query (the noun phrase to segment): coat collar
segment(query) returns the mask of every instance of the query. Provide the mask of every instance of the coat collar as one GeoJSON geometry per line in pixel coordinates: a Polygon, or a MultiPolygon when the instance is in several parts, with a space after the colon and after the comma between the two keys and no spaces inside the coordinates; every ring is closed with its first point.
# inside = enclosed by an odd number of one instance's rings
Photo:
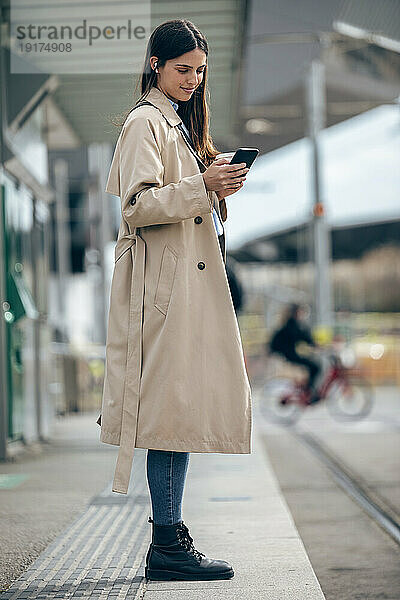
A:
{"type": "Polygon", "coordinates": [[[141,98],[141,101],[145,100],[149,102],[159,109],[162,113],[168,122],[171,126],[175,126],[182,122],[182,121],[167,97],[163,92],[156,87],[152,87],[145,97],[141,98]]]}
{"type": "Polygon", "coordinates": [[[140,102],[145,101],[149,102],[160,110],[163,115],[171,126],[175,126],[179,125],[178,129],[180,130],[183,138],[189,149],[198,162],[201,170],[205,170],[207,167],[194,149],[191,142],[187,137],[183,129],[182,120],[167,97],[162,91],[155,87],[152,87],[146,96],[140,99],[140,102]]]}

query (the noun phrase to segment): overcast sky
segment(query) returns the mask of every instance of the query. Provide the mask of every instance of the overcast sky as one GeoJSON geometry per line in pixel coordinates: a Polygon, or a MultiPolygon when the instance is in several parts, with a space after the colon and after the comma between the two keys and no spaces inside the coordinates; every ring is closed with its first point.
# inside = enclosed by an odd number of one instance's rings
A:
{"type": "MultiPolygon", "coordinates": [[[[327,218],[333,224],[373,221],[396,217],[400,218],[400,106],[388,105],[379,107],[324,130],[320,135],[322,196],[325,203],[327,218]]],[[[309,139],[303,139],[257,158],[247,176],[245,185],[241,191],[227,198],[228,218],[225,224],[228,250],[232,250],[250,239],[304,220],[309,216],[311,203],[311,155],[309,139]]]]}

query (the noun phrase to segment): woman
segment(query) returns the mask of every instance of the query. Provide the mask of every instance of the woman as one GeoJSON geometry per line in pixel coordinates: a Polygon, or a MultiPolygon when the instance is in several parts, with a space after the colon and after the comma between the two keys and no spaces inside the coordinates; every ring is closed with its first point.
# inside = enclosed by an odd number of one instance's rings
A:
{"type": "Polygon", "coordinates": [[[120,445],[112,490],[127,494],[134,447],[147,448],[147,477],[153,510],[153,536],[146,560],[146,577],[153,579],[226,579],[233,576],[233,569],[226,561],[214,560],[197,551],[181,516],[182,499],[190,452],[251,453],[251,391],[245,367],[240,335],[224,266],[226,256],[222,223],[227,217],[225,198],[241,188],[247,171],[244,164],[230,166],[227,159],[215,160],[217,153],[208,130],[206,91],[208,45],[204,37],[190,21],[175,20],[163,23],[154,30],[149,40],[141,82],[142,95],[125,120],[115,148],[106,189],[121,198],[122,218],[116,246],[106,347],[106,366],[101,415],[101,442],[120,445]]]}

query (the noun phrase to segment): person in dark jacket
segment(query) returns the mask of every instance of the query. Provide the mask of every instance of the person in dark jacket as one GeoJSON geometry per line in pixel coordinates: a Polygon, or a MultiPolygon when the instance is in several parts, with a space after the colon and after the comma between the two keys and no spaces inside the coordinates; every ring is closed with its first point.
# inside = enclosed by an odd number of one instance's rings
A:
{"type": "Polygon", "coordinates": [[[301,341],[306,343],[313,347],[317,347],[310,330],[301,320],[302,306],[298,304],[292,304],[289,308],[283,326],[274,332],[270,340],[267,344],[267,348],[270,353],[276,353],[281,355],[287,360],[292,363],[304,366],[308,371],[309,376],[306,385],[306,389],[310,395],[310,403],[315,403],[320,399],[314,387],[314,383],[321,370],[319,365],[316,361],[304,356],[299,355],[296,350],[296,344],[301,341]]]}

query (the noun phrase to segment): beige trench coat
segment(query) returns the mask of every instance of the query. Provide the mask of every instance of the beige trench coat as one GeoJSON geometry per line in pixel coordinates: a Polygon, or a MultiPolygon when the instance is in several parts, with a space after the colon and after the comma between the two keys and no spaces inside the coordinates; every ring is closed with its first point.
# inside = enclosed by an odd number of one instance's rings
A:
{"type": "Polygon", "coordinates": [[[227,216],[225,200],[219,202],[216,192],[207,192],[199,163],[193,150],[178,127],[181,120],[165,95],[157,88],[152,88],[145,100],[153,106],[141,106],[130,112],[117,140],[105,191],[120,196],[122,217],[115,250],[115,261],[111,289],[106,346],[106,361],[101,414],[97,422],[101,426],[100,441],[119,446],[112,491],[128,493],[134,447],[193,452],[251,453],[252,410],[251,405],[251,390],[245,366],[241,339],[225,269],[226,251],[220,247],[212,216],[213,203],[224,222],[227,216]]]}

